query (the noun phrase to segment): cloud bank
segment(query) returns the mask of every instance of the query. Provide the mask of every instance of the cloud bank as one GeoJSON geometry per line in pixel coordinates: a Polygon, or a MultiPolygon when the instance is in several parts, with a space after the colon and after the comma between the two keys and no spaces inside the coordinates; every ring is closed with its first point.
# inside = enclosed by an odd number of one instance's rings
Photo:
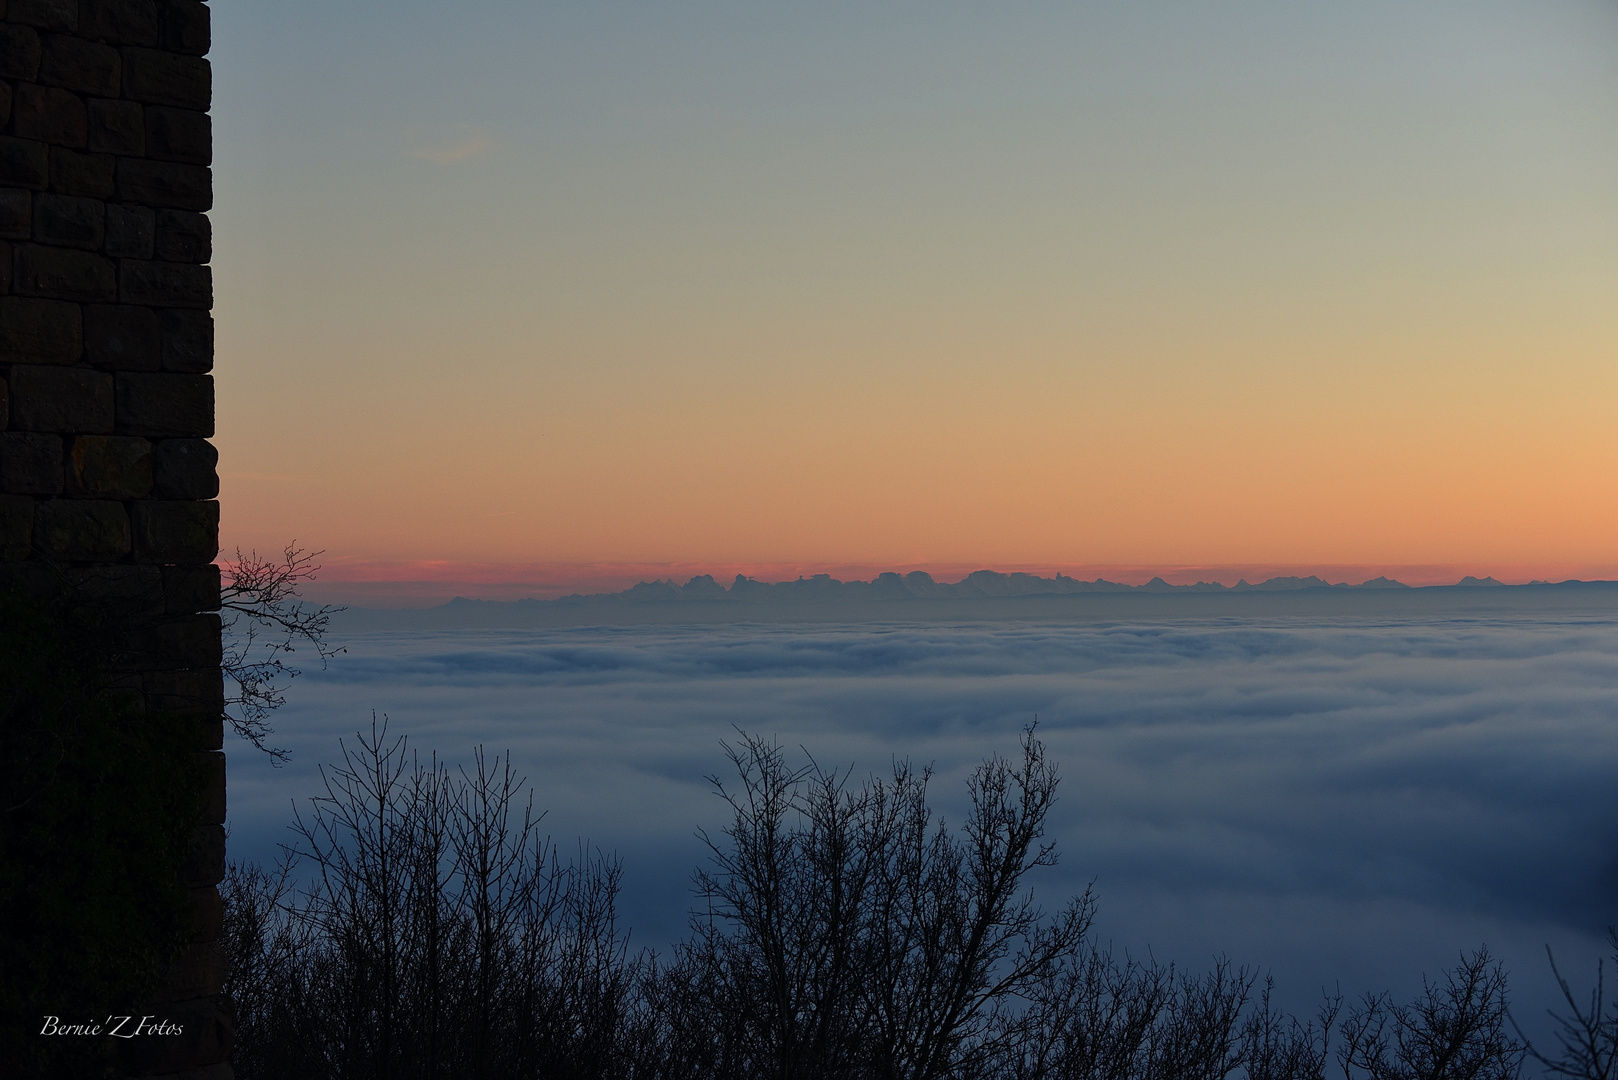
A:
{"type": "Polygon", "coordinates": [[[1514,616],[1509,618],[1215,619],[1080,625],[1049,623],[660,626],[360,634],[347,641],[350,653],[298,683],[277,725],[294,764],[278,771],[236,749],[232,765],[232,853],[263,859],[284,836],[290,801],[313,794],[318,764],[337,756],[337,739],[382,712],[420,748],[463,759],[474,744],[510,750],[533,782],[554,837],[586,837],[626,858],[625,910],[639,942],[657,945],[680,935],[691,870],[703,856],[694,830],[721,824],[720,806],[702,779],[722,766],[719,742],[741,727],[804,748],[823,764],[883,773],[895,756],[937,765],[937,806],[958,822],[965,774],[988,753],[1013,751],[1018,730],[1034,718],[1064,776],[1052,831],[1063,858],[1040,886],[1052,902],[1094,880],[1101,902],[1100,932],[1125,947],[1200,966],[1217,950],[1273,970],[1288,1003],[1306,1009],[1324,984],[1401,990],[1485,940],[1514,968],[1519,1003],[1551,1004],[1542,950],[1548,942],[1581,973],[1618,906],[1618,619],[1514,616]]]}

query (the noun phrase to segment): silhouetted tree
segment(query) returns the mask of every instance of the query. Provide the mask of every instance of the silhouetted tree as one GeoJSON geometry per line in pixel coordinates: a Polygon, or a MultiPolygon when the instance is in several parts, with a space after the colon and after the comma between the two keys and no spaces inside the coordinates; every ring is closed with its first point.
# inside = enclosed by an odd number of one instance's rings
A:
{"type": "MultiPolygon", "coordinates": [[[[1579,1080],[1614,1080],[1618,1075],[1618,998],[1608,1003],[1604,991],[1604,962],[1598,961],[1595,983],[1587,1009],[1580,1006],[1569,985],[1557,967],[1554,957],[1547,947],[1547,957],[1567,1008],[1567,1013],[1549,1012],[1555,1024],[1556,1049],[1548,1054],[1528,1043],[1528,1054],[1545,1067],[1548,1076],[1579,1080]]],[[[1608,930],[1614,963],[1618,968],[1618,931],[1608,930]]]]}
{"type": "Polygon", "coordinates": [[[226,718],[235,732],[278,761],[286,759],[286,751],[267,745],[269,715],[285,703],[284,691],[301,670],[288,659],[301,648],[310,651],[323,667],[330,658],[344,651],[326,641],[331,615],[344,609],[329,605],[310,605],[300,598],[299,587],[314,578],[321,567],[313,561],[321,554],[300,549],[295,542],[286,546],[278,562],[237,548],[234,560],[222,564],[221,605],[224,643],[223,670],[236,687],[226,698],[226,718]]]}
{"type": "Polygon", "coordinates": [[[1394,1005],[1385,994],[1368,994],[1351,1010],[1342,1027],[1343,1044],[1336,1055],[1346,1078],[1363,1077],[1367,1080],[1512,1080],[1519,1075],[1525,1047],[1508,1033],[1507,978],[1501,965],[1492,962],[1486,947],[1466,956],[1440,983],[1423,980],[1423,993],[1407,1006],[1394,1005]]]}
{"type": "MultiPolygon", "coordinates": [[[[970,809],[958,830],[948,830],[927,805],[928,772],[898,762],[889,777],[852,785],[848,773],[789,766],[779,746],[748,735],[726,750],[736,779],[709,778],[732,812],[695,879],[702,902],[688,937],[665,959],[631,954],[615,917],[619,864],[585,849],[567,865],[538,829],[531,793],[506,757],[475,755],[470,767],[452,772],[435,758],[422,762],[377,721],[324,777],[325,791],[297,821],[288,861],[272,873],[232,865],[224,887],[231,984],[240,1017],[235,1067],[241,1077],[620,1078],[627,1080],[933,1080],[1327,1080],[1516,1080],[1526,1048],[1506,1033],[1506,974],[1480,948],[1406,1006],[1374,993],[1347,1008],[1334,996],[1307,1022],[1273,1006],[1271,982],[1222,958],[1200,975],[1100,949],[1088,933],[1095,906],[1088,890],[1048,917],[1028,890],[1031,872],[1056,860],[1043,835],[1058,776],[1030,729],[1017,760],[990,757],[969,778],[970,809]]],[[[1557,1077],[1610,1080],[1614,1023],[1598,984],[1589,1013],[1570,1004],[1561,1056],[1542,1060],[1557,1077]]]]}

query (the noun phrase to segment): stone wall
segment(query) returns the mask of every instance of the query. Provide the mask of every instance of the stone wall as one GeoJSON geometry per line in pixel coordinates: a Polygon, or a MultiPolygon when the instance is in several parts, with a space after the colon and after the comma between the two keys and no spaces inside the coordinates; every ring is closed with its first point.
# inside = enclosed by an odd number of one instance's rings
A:
{"type": "Polygon", "coordinates": [[[137,706],[192,715],[213,781],[186,875],[195,910],[198,942],[174,971],[157,1007],[182,1024],[184,1036],[154,1042],[146,1072],[226,1077],[231,1022],[224,999],[218,884],[224,867],[224,777],[217,542],[219,506],[213,431],[211,231],[210,11],[198,0],[0,0],[0,424],[0,567],[9,583],[71,589],[76,596],[140,617],[123,665],[137,706]]]}

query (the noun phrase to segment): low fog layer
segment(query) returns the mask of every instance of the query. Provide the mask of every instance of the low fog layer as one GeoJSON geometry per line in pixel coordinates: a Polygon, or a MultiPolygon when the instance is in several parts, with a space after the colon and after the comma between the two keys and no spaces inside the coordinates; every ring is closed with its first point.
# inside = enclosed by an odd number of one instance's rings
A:
{"type": "Polygon", "coordinates": [[[337,756],[337,739],[381,713],[419,749],[463,761],[474,744],[513,751],[556,838],[586,837],[626,860],[624,910],[639,943],[657,946],[679,936],[701,847],[694,831],[723,824],[722,807],[702,779],[723,765],[719,743],[744,728],[810,751],[822,765],[883,773],[896,755],[936,765],[935,799],[958,822],[964,775],[987,754],[1015,752],[1017,730],[1034,719],[1064,777],[1053,832],[1063,859],[1039,884],[1052,902],[1095,881],[1101,934],[1122,946],[1202,968],[1216,951],[1273,970],[1286,1003],[1306,1010],[1325,984],[1407,991],[1484,940],[1511,967],[1524,1021],[1552,1001],[1543,948],[1551,943],[1579,984],[1588,981],[1604,928],[1618,917],[1618,618],[1588,613],[1575,616],[1210,618],[1131,622],[698,626],[355,634],[328,671],[306,674],[275,721],[293,762],[278,771],[243,747],[232,750],[232,855],[269,859],[297,800],[316,792],[318,765],[337,756]]]}
{"type": "Polygon", "coordinates": [[[1332,583],[1315,576],[1273,578],[1257,583],[1172,585],[1157,577],[1139,587],[1109,581],[978,571],[955,583],[939,582],[918,570],[907,574],[885,573],[870,581],[841,581],[824,574],[771,583],[738,575],[727,589],[706,574],[679,585],[672,581],[643,582],[621,592],[566,596],[551,600],[484,601],[460,597],[428,609],[348,610],[337,616],[336,625],[349,632],[385,629],[478,629],[742,622],[857,622],[1023,620],[1104,621],[1234,617],[1407,615],[1429,617],[1515,613],[1608,613],[1618,608],[1618,582],[1534,582],[1527,585],[1504,585],[1491,577],[1465,576],[1456,585],[1414,588],[1381,576],[1356,584],[1332,583]]]}

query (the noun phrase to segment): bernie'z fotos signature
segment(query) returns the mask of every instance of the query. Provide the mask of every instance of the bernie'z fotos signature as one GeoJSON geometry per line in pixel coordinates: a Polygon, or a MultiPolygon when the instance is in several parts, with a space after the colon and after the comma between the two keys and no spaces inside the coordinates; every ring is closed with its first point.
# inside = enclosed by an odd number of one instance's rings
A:
{"type": "Polygon", "coordinates": [[[140,1017],[128,1016],[108,1016],[104,1023],[64,1023],[58,1016],[46,1015],[39,1035],[74,1035],[134,1038],[143,1035],[171,1036],[183,1034],[183,1025],[150,1015],[140,1017]]]}

